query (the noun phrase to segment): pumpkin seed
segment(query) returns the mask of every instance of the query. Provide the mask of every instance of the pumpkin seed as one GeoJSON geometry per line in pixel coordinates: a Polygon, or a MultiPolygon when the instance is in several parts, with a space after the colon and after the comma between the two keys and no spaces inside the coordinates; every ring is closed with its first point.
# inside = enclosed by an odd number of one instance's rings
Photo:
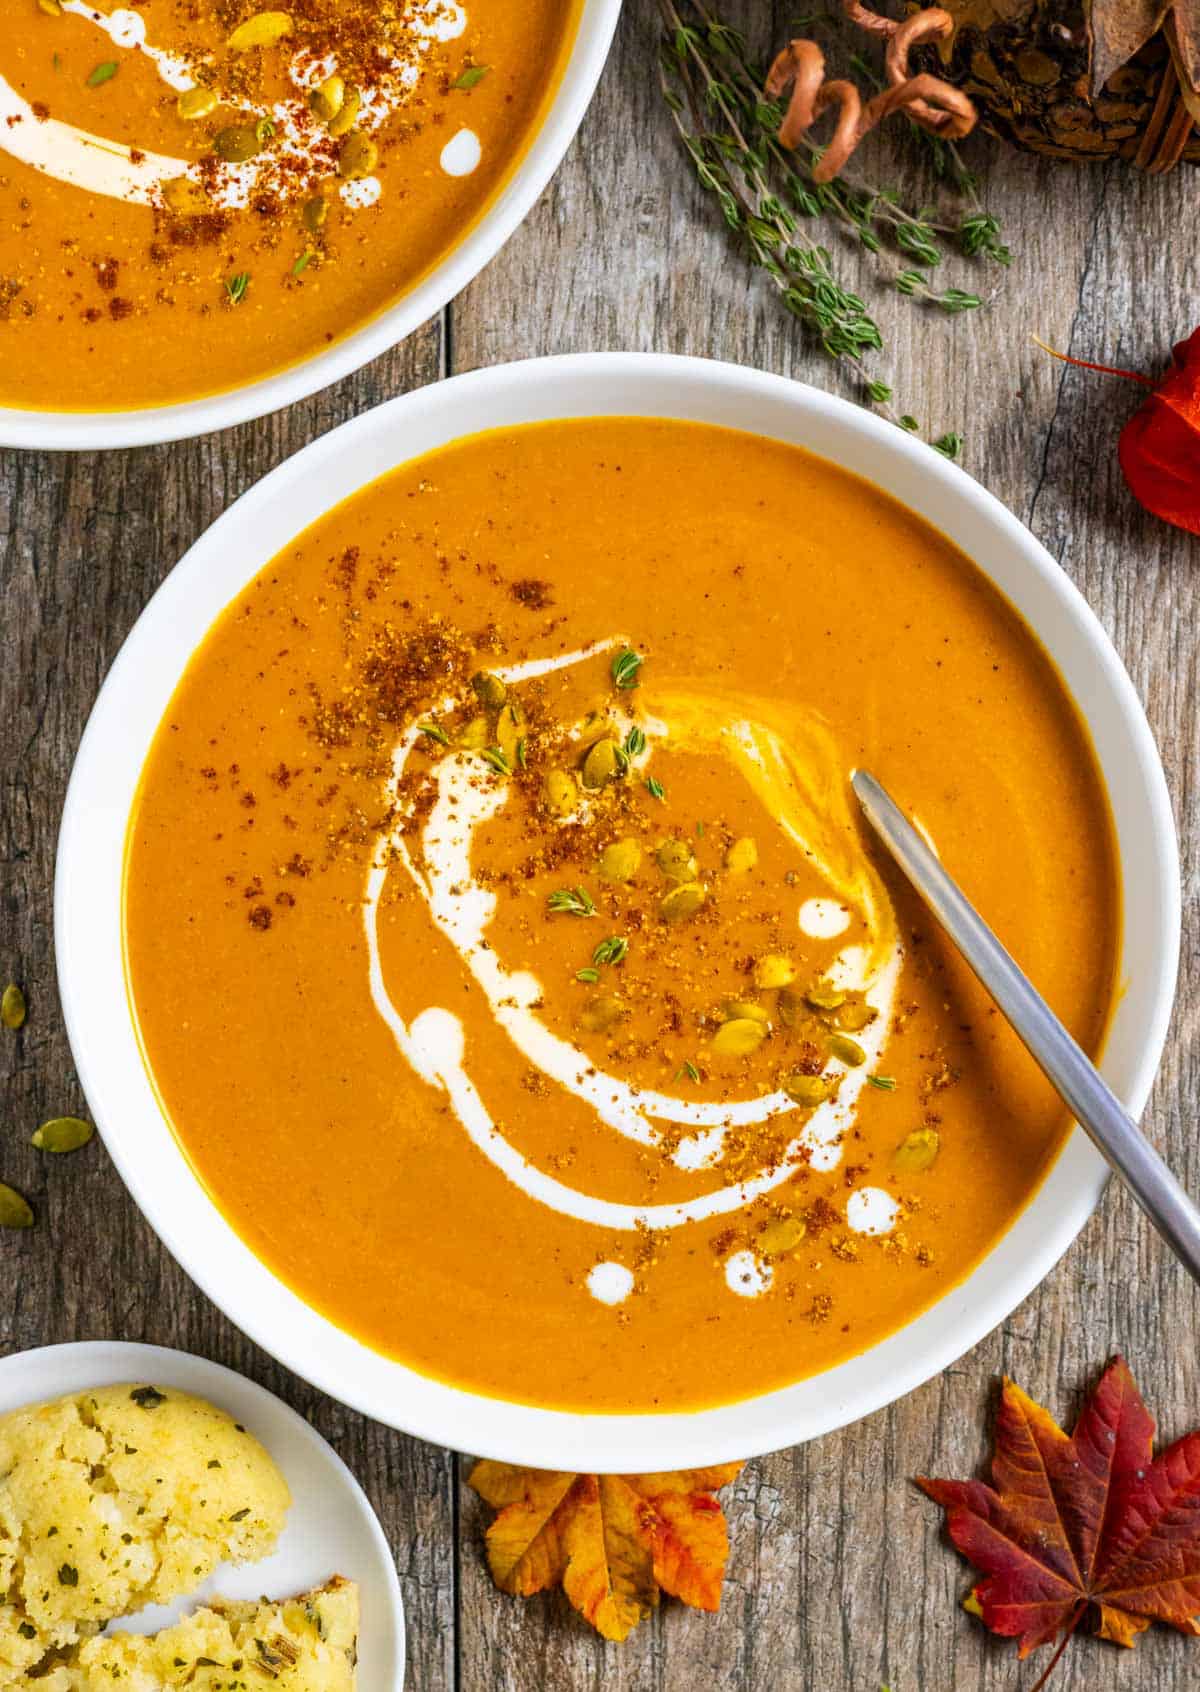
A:
{"type": "Polygon", "coordinates": [[[343,78],[334,73],[309,94],[309,107],[319,119],[327,124],[337,117],[345,101],[346,86],[343,78]]]}
{"type": "Polygon", "coordinates": [[[586,1032],[608,1032],[631,1014],[627,1003],[618,994],[599,994],[590,998],[579,1015],[579,1024],[586,1032]]]}
{"type": "Polygon", "coordinates": [[[756,986],[765,990],[785,988],[795,979],[795,968],[790,959],[781,954],[767,954],[756,961],[753,973],[753,979],[756,986]]]}
{"type": "Polygon", "coordinates": [[[353,128],[359,116],[362,102],[361,94],[357,88],[349,85],[345,89],[343,101],[337,113],[329,122],[327,126],[329,134],[336,139],[348,134],[353,128]]]}
{"type": "Polygon", "coordinates": [[[470,685],[480,703],[488,709],[497,710],[507,702],[508,693],[507,687],[502,678],[490,672],[480,671],[473,676],[470,685]]]}
{"type": "Polygon", "coordinates": [[[594,790],[600,789],[618,779],[624,772],[625,766],[616,742],[606,737],[596,741],[587,753],[582,766],[582,778],[585,787],[594,790]]]}
{"type": "Polygon", "coordinates": [[[90,1141],[95,1133],[92,1123],[73,1117],[61,1117],[47,1122],[37,1129],[31,1138],[32,1145],[39,1150],[57,1154],[66,1154],[80,1149],[90,1141]]]}
{"type": "Polygon", "coordinates": [[[767,1034],[767,1027],[758,1019],[746,1017],[727,1020],[715,1033],[710,1043],[710,1049],[715,1054],[723,1056],[748,1056],[758,1048],[767,1034]]]}
{"type": "Polygon", "coordinates": [[[877,1019],[878,1011],[863,1000],[849,1000],[835,1009],[830,1018],[838,1028],[851,1032],[860,1032],[877,1019]]]}
{"type": "Polygon", "coordinates": [[[673,888],[659,903],[659,914],[666,922],[674,924],[691,919],[700,911],[706,901],[707,895],[705,888],[697,882],[685,882],[673,888]]]}
{"type": "Polygon", "coordinates": [[[691,882],[697,874],[697,863],[687,842],[675,837],[663,842],[656,851],[656,861],[660,870],[667,879],[676,882],[691,882]]]}
{"type": "Polygon", "coordinates": [[[302,212],[302,223],[306,230],[315,235],[323,229],[328,217],[328,203],[322,195],[316,195],[305,202],[302,212]]]}
{"type": "Polygon", "coordinates": [[[0,1181],[0,1227],[18,1229],[28,1228],[33,1225],[34,1215],[27,1201],[14,1189],[0,1181]]]}
{"type": "Polygon", "coordinates": [[[780,1217],[767,1225],[758,1237],[757,1245],[768,1256],[782,1255],[796,1248],[806,1236],[808,1226],[802,1217],[780,1217]]]}
{"type": "Polygon", "coordinates": [[[598,862],[598,873],[605,880],[616,883],[627,883],[636,876],[641,866],[643,854],[640,843],[631,836],[609,844],[601,853],[598,862]]]}
{"type": "Polygon", "coordinates": [[[496,742],[511,765],[515,765],[517,758],[517,747],[524,734],[525,717],[521,706],[513,701],[501,707],[498,715],[496,733],[496,742]]]}
{"type": "Polygon", "coordinates": [[[184,121],[197,121],[210,115],[220,105],[219,96],[211,89],[198,86],[180,93],[177,102],[177,115],[184,121]]]}
{"type": "Polygon", "coordinates": [[[784,1075],[781,1079],[782,1090],[797,1104],[807,1108],[814,1108],[825,1101],[832,1091],[833,1083],[831,1079],[823,1075],[810,1075],[797,1070],[784,1075]]]}
{"type": "Polygon", "coordinates": [[[210,203],[202,188],[188,177],[182,176],[166,181],[162,187],[163,201],[168,210],[177,216],[188,217],[204,215],[211,209],[210,203]]]}
{"type": "Polygon", "coordinates": [[[25,1022],[27,1010],[25,998],[21,988],[16,983],[11,983],[4,988],[0,1003],[0,1022],[6,1028],[13,1031],[19,1030],[25,1022]]]}
{"type": "Polygon", "coordinates": [[[848,996],[846,992],[836,988],[828,981],[819,981],[811,986],[804,995],[809,1005],[818,1010],[835,1010],[844,1004],[848,996]]]}
{"type": "Polygon", "coordinates": [[[921,1128],[908,1135],[893,1154],[893,1166],[902,1173],[920,1173],[928,1170],[936,1160],[940,1147],[940,1136],[936,1130],[929,1128],[921,1128]]]}
{"type": "Polygon", "coordinates": [[[758,860],[758,852],[756,843],[752,837],[741,837],[733,842],[724,854],[724,866],[727,871],[736,874],[747,873],[756,867],[758,860]]]}
{"type": "Polygon", "coordinates": [[[338,173],[344,180],[359,180],[368,176],[373,172],[379,162],[379,152],[375,143],[360,132],[347,137],[340,152],[338,162],[338,173]]]}
{"type": "Polygon", "coordinates": [[[228,38],[227,45],[231,50],[238,52],[275,45],[292,33],[293,25],[291,16],[287,11],[274,10],[256,13],[239,25],[228,38]]]}
{"type": "Polygon", "coordinates": [[[751,1001],[732,999],[726,1001],[723,1010],[725,1020],[749,1019],[761,1023],[763,1027],[769,1029],[770,1019],[765,1009],[751,1001]]]}
{"type": "Polygon", "coordinates": [[[793,1028],[807,1016],[811,1014],[803,996],[794,987],[786,986],[779,991],[776,1003],[779,1018],[783,1025],[789,1029],[793,1028]]]}
{"type": "Polygon", "coordinates": [[[39,10],[44,14],[51,17],[59,17],[63,15],[60,0],[37,0],[39,10]]]}
{"type": "Polygon", "coordinates": [[[566,815],[574,809],[577,801],[577,788],[573,777],[563,770],[555,768],[548,771],[543,781],[543,799],[548,809],[559,815],[566,815]]]}
{"type": "Polygon", "coordinates": [[[234,125],[219,131],[213,141],[213,150],[225,163],[242,163],[256,157],[261,150],[262,143],[255,125],[234,125]]]}
{"type": "Polygon", "coordinates": [[[482,751],[490,744],[490,729],[487,717],[477,716],[468,721],[459,732],[457,743],[460,749],[467,751],[482,751]]]}
{"type": "Polygon", "coordinates": [[[836,1033],[830,1036],[828,1044],[831,1055],[849,1067],[859,1067],[866,1062],[866,1054],[862,1046],[847,1035],[836,1033]]]}

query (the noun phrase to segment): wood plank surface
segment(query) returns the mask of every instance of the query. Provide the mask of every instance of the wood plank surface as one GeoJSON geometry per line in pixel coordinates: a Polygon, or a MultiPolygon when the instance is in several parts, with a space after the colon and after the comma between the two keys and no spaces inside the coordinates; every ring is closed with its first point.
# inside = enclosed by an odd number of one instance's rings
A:
{"type": "MultiPolygon", "coordinates": [[[[53,974],[51,896],[56,829],[73,754],[101,677],[149,594],[190,543],[244,488],[317,434],[385,398],[454,370],[548,352],[629,347],[687,352],[750,363],[840,390],[844,383],[734,254],[673,139],[656,87],[654,0],[628,0],[616,50],[579,140],[525,227],[445,316],[365,372],[279,417],[189,444],[102,457],[0,453],[0,541],[4,658],[0,671],[0,973],[27,988],[29,1025],[1,1043],[0,1175],[27,1191],[40,1216],[34,1232],[0,1237],[0,1354],[67,1339],[114,1337],[180,1346],[239,1368],[297,1405],[363,1478],[397,1555],[408,1610],[411,1692],[709,1692],[960,1692],[1000,1692],[1036,1678],[958,1609],[970,1579],[909,1477],[972,1472],[985,1452],[983,1415],[1005,1370],[1066,1419],[1112,1348],[1128,1354],[1167,1437],[1200,1421],[1197,1293],[1116,1191],[1058,1268],[1012,1317],[937,1381],[845,1432],[750,1465],[728,1497],[733,1549],[724,1607],[715,1619],[669,1604],[622,1648],[601,1644],[557,1597],[520,1603],[495,1594],[480,1555],[485,1513],[462,1484],[465,1462],[377,1426],[325,1399],[256,1350],[192,1287],[140,1218],[99,1146],[57,1163],[27,1149],[28,1132],[47,1116],[84,1108],[63,1033],[53,974]]],[[[1017,258],[986,312],[951,321],[880,300],[897,400],[930,428],[964,433],[967,468],[1029,523],[1092,603],[1128,665],[1161,747],[1180,831],[1184,871],[1184,949],[1176,1021],[1146,1124],[1195,1191],[1200,1189],[1200,941],[1200,545],[1140,512],[1126,493],[1115,462],[1116,435],[1138,392],[1052,363],[1029,344],[1030,328],[1072,353],[1154,371],[1196,320],[1198,174],[1142,179],[1119,164],[1080,169],[1025,160],[982,141],[985,199],[1001,216],[1017,258]]],[[[1088,1639],[1075,1642],[1056,1674],[1059,1692],[1179,1691],[1200,1676],[1200,1646],[1156,1630],[1130,1655],[1088,1639]]],[[[740,5],[765,45],[787,36],[790,12],[740,5]]]]}

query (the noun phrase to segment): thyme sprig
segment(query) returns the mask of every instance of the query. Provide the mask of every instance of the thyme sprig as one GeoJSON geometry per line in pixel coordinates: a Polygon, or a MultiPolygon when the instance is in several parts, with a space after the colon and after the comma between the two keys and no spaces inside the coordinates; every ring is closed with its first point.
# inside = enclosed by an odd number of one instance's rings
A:
{"type": "MultiPolygon", "coordinates": [[[[884,349],[881,330],[864,300],[838,282],[830,250],[805,225],[825,223],[874,254],[881,279],[898,292],[952,316],[978,308],[982,296],[955,286],[940,286],[933,275],[952,243],[964,258],[1007,264],[1011,256],[1001,240],[999,222],[979,204],[975,182],[955,146],[925,132],[935,173],[957,191],[965,209],[953,220],[929,210],[909,211],[894,193],[844,175],[829,185],[811,179],[822,147],[806,138],[802,151],[791,153],[777,139],[782,107],[763,96],[764,73],[751,59],[743,35],[713,14],[708,0],[659,0],[665,30],[658,62],[664,97],[701,185],[715,197],[727,225],[742,240],[752,263],[770,277],[786,309],[813,333],[829,358],[859,366],[865,354],[884,349]]],[[[893,395],[888,383],[863,376],[866,399],[888,409],[893,395]]],[[[960,437],[944,434],[936,446],[949,457],[959,456],[960,437]]],[[[856,69],[876,80],[875,71],[856,55],[856,69]]]]}

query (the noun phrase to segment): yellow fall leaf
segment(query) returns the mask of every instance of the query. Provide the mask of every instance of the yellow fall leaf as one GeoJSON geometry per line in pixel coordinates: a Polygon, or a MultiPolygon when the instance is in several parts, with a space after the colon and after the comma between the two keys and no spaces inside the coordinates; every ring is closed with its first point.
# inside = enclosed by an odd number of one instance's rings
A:
{"type": "Polygon", "coordinates": [[[736,1463],[703,1469],[643,1475],[603,1475],[540,1471],[485,1460],[476,1464],[469,1483],[498,1514],[487,1534],[488,1565],[499,1589],[523,1597],[561,1584],[572,1605],[607,1639],[621,1641],[653,1610],[662,1591],[709,1612],[718,1608],[729,1546],[725,1518],[714,1493],[733,1480],[743,1465],[736,1463]]]}

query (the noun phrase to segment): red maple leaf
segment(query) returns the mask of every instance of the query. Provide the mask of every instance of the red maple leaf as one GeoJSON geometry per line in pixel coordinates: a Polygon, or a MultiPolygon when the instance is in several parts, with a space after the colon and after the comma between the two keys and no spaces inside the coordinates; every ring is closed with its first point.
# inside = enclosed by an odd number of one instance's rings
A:
{"type": "Polygon", "coordinates": [[[1154,1424],[1124,1360],[1118,1356],[1109,1363],[1069,1438],[1046,1412],[1010,1380],[1004,1380],[991,1467],[993,1485],[920,1478],[917,1484],[946,1511],[947,1530],[958,1549],[987,1576],[974,1590],[983,1620],[993,1632],[1018,1639],[1020,1657],[1063,1636],[1051,1665],[1089,1612],[1100,1636],[1128,1647],[1156,1619],[1194,1636],[1200,1633],[1200,1431],[1192,1432],[1153,1457],[1154,1424]]]}

